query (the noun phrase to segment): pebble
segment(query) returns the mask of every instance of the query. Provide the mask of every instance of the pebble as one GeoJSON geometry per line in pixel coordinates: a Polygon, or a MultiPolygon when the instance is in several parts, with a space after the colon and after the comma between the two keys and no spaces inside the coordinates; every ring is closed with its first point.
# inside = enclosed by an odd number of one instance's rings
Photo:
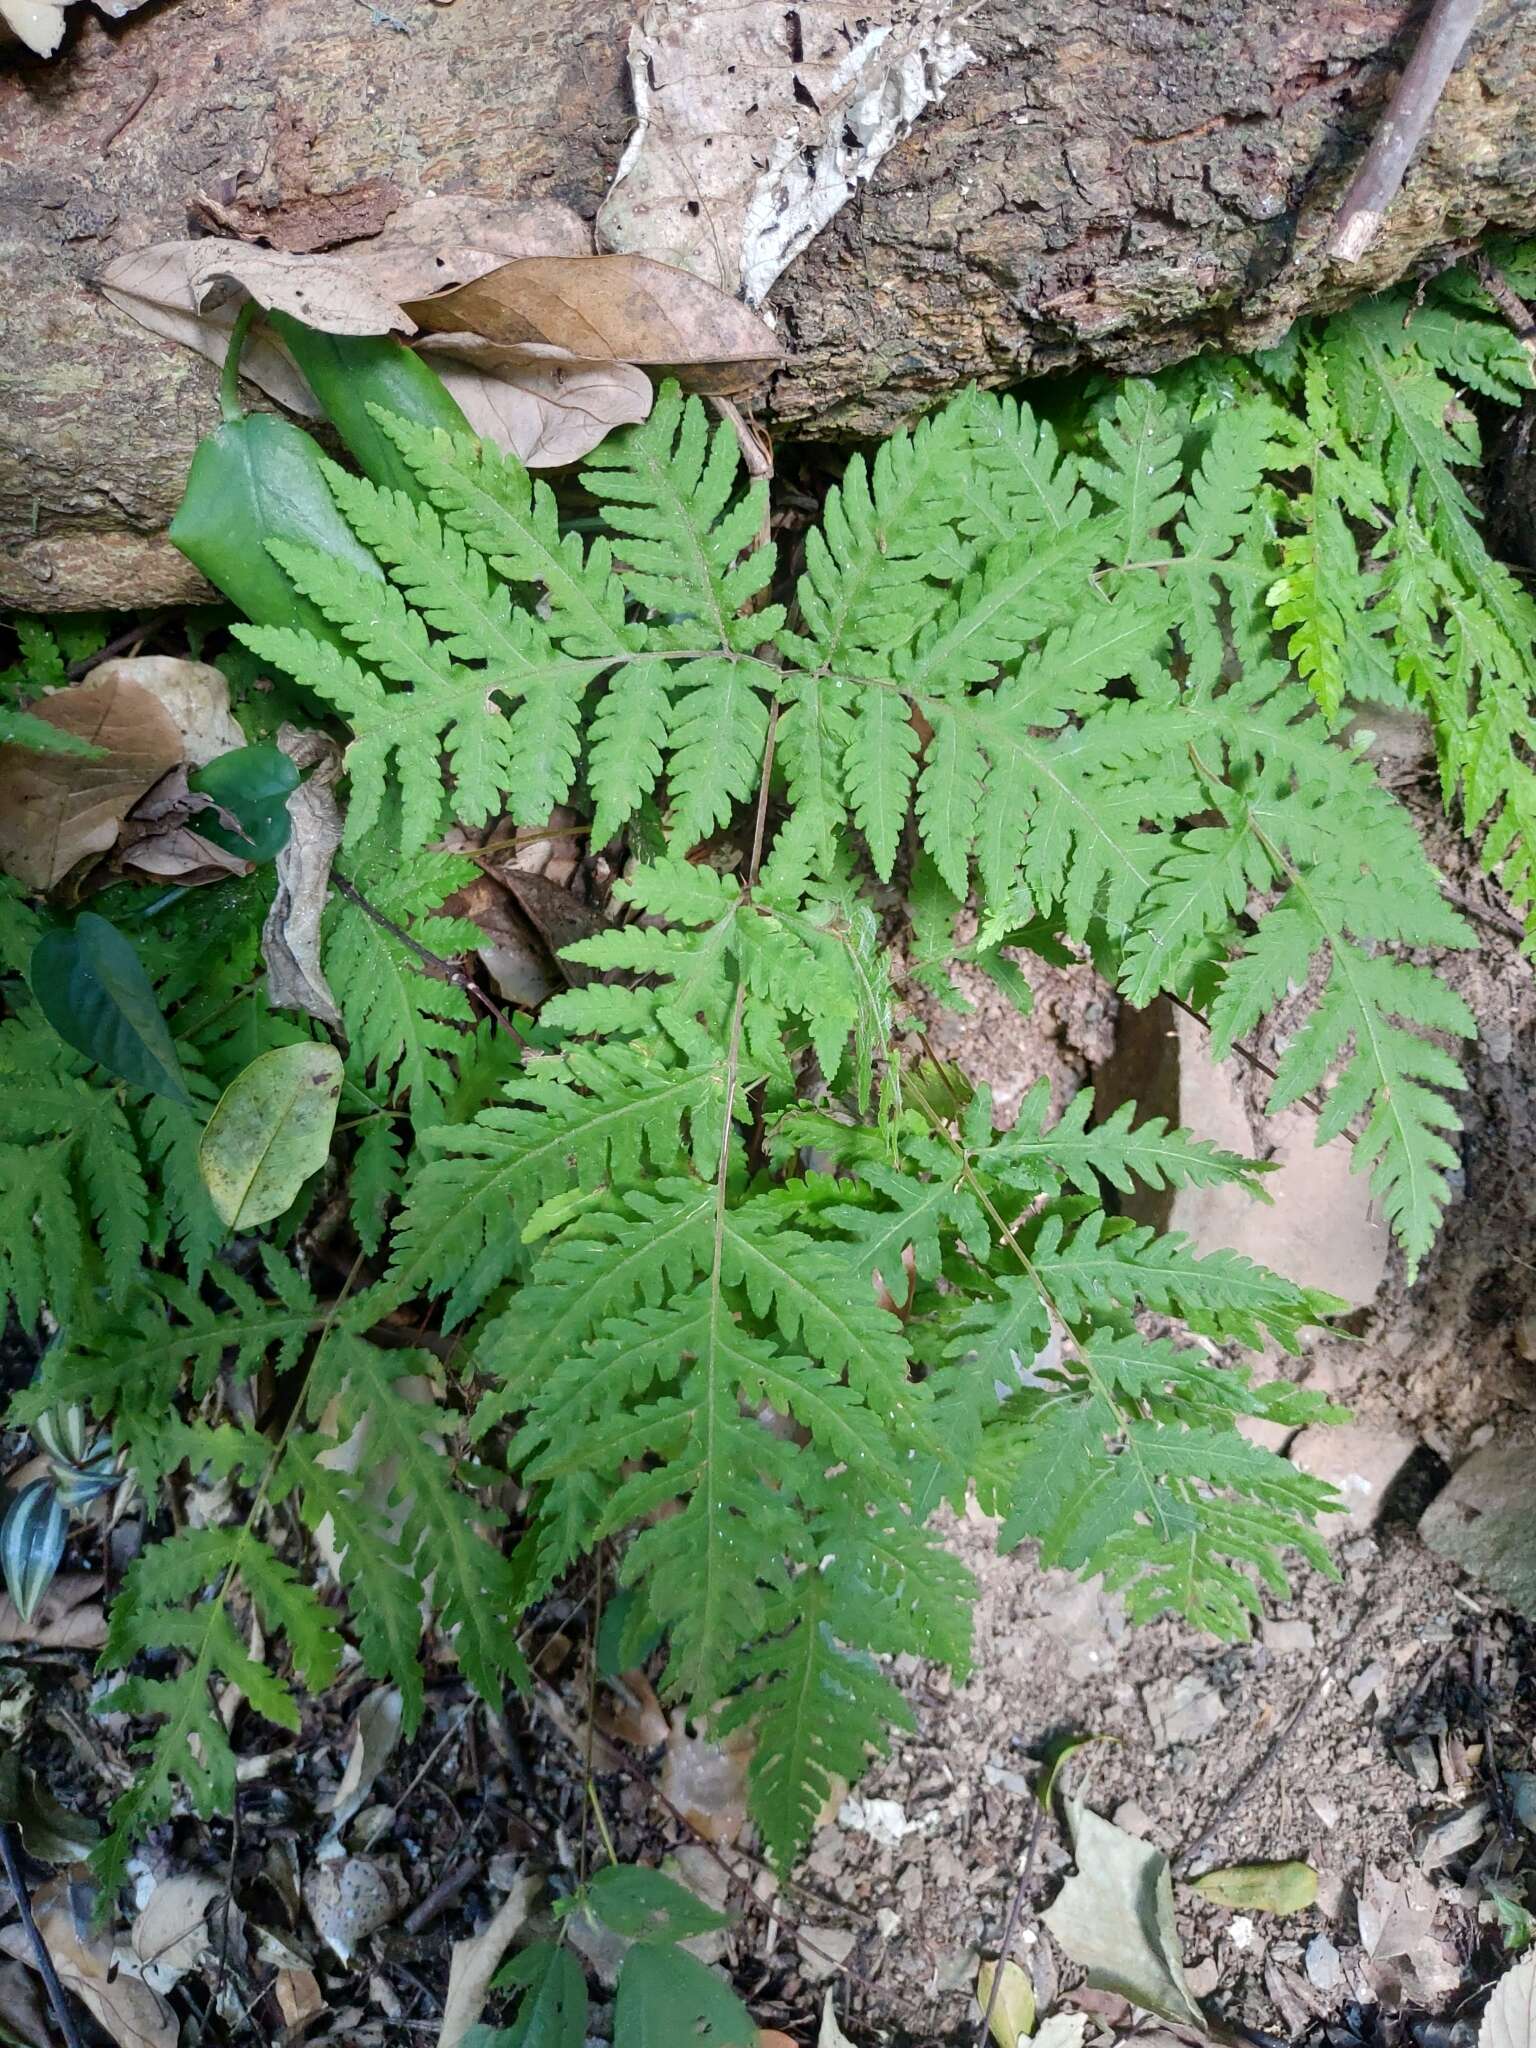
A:
{"type": "Polygon", "coordinates": [[[1142,1687],[1142,1699],[1153,1733],[1154,1747],[1158,1749],[1200,1741],[1225,1717],[1227,1710],[1215,1686],[1202,1673],[1194,1672],[1173,1681],[1157,1681],[1142,1687]]]}
{"type": "Polygon", "coordinates": [[[1310,1623],[1300,1620],[1281,1620],[1265,1619],[1262,1628],[1262,1638],[1265,1649],[1277,1654],[1308,1653],[1314,1650],[1316,1645],[1315,1631],[1310,1623]]]}
{"type": "Polygon", "coordinates": [[[1304,1964],[1308,1980],[1316,1989],[1327,1992],[1336,1989],[1342,1980],[1341,1960],[1338,1950],[1325,1933],[1319,1932],[1306,1945],[1304,1964]]]}

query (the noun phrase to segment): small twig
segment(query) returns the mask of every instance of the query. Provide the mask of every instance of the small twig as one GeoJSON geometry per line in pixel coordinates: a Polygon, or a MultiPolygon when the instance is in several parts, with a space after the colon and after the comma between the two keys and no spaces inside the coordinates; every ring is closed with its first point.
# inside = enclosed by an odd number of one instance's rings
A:
{"type": "Polygon", "coordinates": [[[1011,1901],[989,1995],[973,2039],[976,2048],[982,2048],[988,2037],[1003,1978],[1003,1964],[1007,1960],[1019,1923],[1037,1852],[1045,1811],[1035,1798],[1033,1818],[1024,1858],[1011,1901]]]}
{"type": "MultiPolygon", "coordinates": [[[[1200,1851],[1206,1847],[1227,1819],[1243,1804],[1270,1769],[1309,1714],[1331,1694],[1338,1674],[1330,1661],[1254,1764],[1237,1779],[1201,1833],[1183,1847],[1173,1864],[1175,1876],[1185,1877],[1200,1851]]],[[[1368,1599],[1358,1607],[1344,1639],[1350,1645],[1358,1642],[1371,1605],[1368,1599]]]]}
{"type": "Polygon", "coordinates": [[[471,1883],[482,1867],[481,1858],[471,1856],[449,1871],[429,1892],[404,1920],[404,1931],[410,1935],[419,1935],[471,1883]]]}
{"type": "Polygon", "coordinates": [[[135,120],[159,85],[160,79],[158,71],[153,69],[149,74],[146,84],[105,138],[102,147],[103,156],[110,151],[123,132],[135,120]]]}
{"type": "Polygon", "coordinates": [[[55,2018],[69,2048],[82,2048],[82,2041],[52,1957],[33,1916],[29,1891],[21,1869],[17,1849],[17,1831],[11,1822],[0,1823],[0,1857],[15,1900],[22,1925],[45,1985],[55,2018]]]}
{"type": "MultiPolygon", "coordinates": [[[[1274,1082],[1279,1082],[1277,1070],[1243,1042],[1234,1040],[1232,1050],[1252,1068],[1274,1082]]],[[[1201,1011],[1170,990],[1167,997],[1173,1005],[1210,1033],[1212,1028],[1209,1020],[1201,1011]]],[[[1324,1104],[1314,1095],[1308,1094],[1297,1098],[1298,1103],[1318,1115],[1322,1114],[1324,1104]]]]}
{"type": "Polygon", "coordinates": [[[502,1009],[463,968],[431,951],[364,897],[346,877],[333,867],[330,878],[339,892],[364,912],[373,922],[411,950],[431,973],[457,987],[474,1003],[480,1004],[503,1031],[525,1048],[529,1041],[502,1009]]]}
{"type": "Polygon", "coordinates": [[[175,615],[167,611],[135,624],[117,635],[96,651],[70,664],[65,672],[69,680],[78,681],[99,665],[138,645],[155,633],[175,615]]]}
{"type": "Polygon", "coordinates": [[[1440,98],[1481,10],[1482,0],[1435,0],[1430,16],[1405,67],[1363,161],[1343,200],[1328,247],[1328,255],[1343,263],[1359,262],[1376,239],[1386,212],[1400,188],[1414,152],[1425,133],[1440,98]]]}
{"type": "Polygon", "coordinates": [[[1502,272],[1485,252],[1479,252],[1475,259],[1475,268],[1483,288],[1505,318],[1513,333],[1524,349],[1536,374],[1536,319],[1531,308],[1516,292],[1502,272]]]}
{"type": "Polygon", "coordinates": [[[1476,1700],[1483,1743],[1482,1766],[1487,1779],[1498,1822],[1501,1841],[1508,1846],[1515,1841],[1518,1833],[1511,1801],[1499,1767],[1495,1746],[1487,1686],[1487,1644],[1485,1636],[1480,1631],[1473,1643],[1471,1663],[1472,1690],[1476,1700]]]}

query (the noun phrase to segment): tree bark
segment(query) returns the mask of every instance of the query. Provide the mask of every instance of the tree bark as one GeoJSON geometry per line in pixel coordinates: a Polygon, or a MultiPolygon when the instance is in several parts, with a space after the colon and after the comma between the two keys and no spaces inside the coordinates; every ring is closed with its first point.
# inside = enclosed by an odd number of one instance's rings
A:
{"type": "MultiPolygon", "coordinates": [[[[758,403],[775,428],[826,437],[876,434],[967,379],[995,383],[1088,365],[1146,370],[1212,345],[1247,348],[1276,338],[1296,315],[1380,287],[1493,227],[1536,230],[1536,11],[1523,0],[1491,0],[1368,259],[1341,269],[1325,253],[1332,217],[1412,45],[1423,7],[1390,0],[984,0],[967,33],[980,57],[781,281],[771,299],[795,356],[758,403]]],[[[200,594],[197,578],[163,538],[197,437],[217,415],[210,365],[146,333],[91,292],[91,279],[114,254],[185,233],[199,198],[371,230],[391,189],[555,198],[593,214],[630,130],[623,48],[634,8],[609,0],[157,0],[111,25],[83,6],[57,59],[0,58],[0,255],[8,283],[0,311],[0,601],[37,608],[160,603],[200,594]]]]}

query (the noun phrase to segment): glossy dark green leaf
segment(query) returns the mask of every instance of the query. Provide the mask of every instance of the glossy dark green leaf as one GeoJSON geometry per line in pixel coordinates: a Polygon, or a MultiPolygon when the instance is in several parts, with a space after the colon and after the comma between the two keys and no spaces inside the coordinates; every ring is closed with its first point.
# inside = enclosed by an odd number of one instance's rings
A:
{"type": "Polygon", "coordinates": [[[438,427],[457,435],[470,435],[474,430],[438,375],[419,355],[392,337],[336,334],[318,331],[281,312],[272,311],[266,320],[292,355],[349,452],[371,481],[419,500],[424,494],[421,484],[371,410],[375,406],[420,425],[438,427]]]}
{"type": "Polygon", "coordinates": [[[62,1561],[69,1521],[49,1479],[37,1479],[21,1490],[11,1501],[0,1523],[0,1564],[9,1594],[24,1622],[33,1618],[62,1561]]]}
{"type": "Polygon", "coordinates": [[[188,789],[207,797],[236,820],[240,831],[232,831],[216,819],[205,817],[196,822],[199,834],[225,850],[255,863],[270,860],[286,845],[291,828],[286,799],[298,785],[299,773],[293,761],[274,744],[262,742],[224,754],[188,776],[188,789]]]}
{"type": "Polygon", "coordinates": [[[610,1931],[637,1941],[672,1943],[725,1927],[730,1920],[660,1871],[632,1865],[611,1865],[595,1875],[588,1888],[587,1897],[591,1911],[610,1931]]]}
{"type": "Polygon", "coordinates": [[[584,2048],[589,1998],[581,1966],[569,1949],[542,1942],[527,1948],[498,1973],[494,1989],[519,1989],[524,1993],[510,2028],[475,2027],[466,2037],[463,2048],[584,2048]]]}
{"type": "Polygon", "coordinates": [[[614,2036],[626,2048],[755,2048],[759,2034],[755,2023],[726,1983],[688,1953],[673,1947],[639,1944],[627,1954],[618,1982],[614,2036]]]}
{"type": "Polygon", "coordinates": [[[126,938],[104,918],[85,911],[72,928],[50,930],[36,943],[28,976],[35,999],[52,1028],[71,1046],[121,1079],[190,1108],[193,1104],[173,1041],[137,952],[126,938]]]}
{"type": "Polygon", "coordinates": [[[317,548],[365,575],[384,579],[378,561],[355,537],[336,507],[325,479],[323,453],[313,438],[291,423],[266,413],[227,421],[198,444],[185,493],[168,533],[174,545],[254,623],[303,629],[350,652],[350,643],[313,603],[300,595],[265,546],[274,537],[317,548]]]}

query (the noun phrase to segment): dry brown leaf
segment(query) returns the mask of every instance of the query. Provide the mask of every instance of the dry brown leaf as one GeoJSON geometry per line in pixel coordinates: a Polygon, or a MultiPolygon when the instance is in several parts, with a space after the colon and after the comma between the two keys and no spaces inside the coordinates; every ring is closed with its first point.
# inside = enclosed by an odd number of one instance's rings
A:
{"type": "Polygon", "coordinates": [[[613,360],[673,370],[690,389],[730,392],[749,388],[785,352],[771,329],[756,313],[699,277],[638,255],[610,255],[585,258],[532,258],[510,262],[484,276],[430,298],[408,301],[405,311],[425,329],[446,332],[470,331],[500,344],[546,343],[588,360],[613,360]]]}
{"type": "Polygon", "coordinates": [[[24,1643],[41,1650],[92,1649],[101,1647],[106,1639],[106,1619],[99,1596],[105,1583],[100,1573],[60,1573],[53,1580],[31,1622],[24,1621],[8,1594],[0,1594],[0,1644],[24,1643]]]}
{"type": "Polygon", "coordinates": [[[340,1828],[362,1808],[400,1736],[403,1714],[402,1695],[397,1687],[381,1687],[370,1693],[358,1712],[353,1727],[349,1759],[330,1808],[333,1828],[340,1828]]]}
{"type": "Polygon", "coordinates": [[[791,2037],[779,2030],[759,2029],[757,2048],[798,2048],[798,2044],[791,2037]]]}
{"type": "Polygon", "coordinates": [[[231,712],[228,679],[216,666],[173,657],[144,656],[116,658],[95,665],[86,679],[92,688],[111,683],[145,689],[161,703],[181,735],[183,760],[193,768],[203,767],[221,755],[247,746],[246,736],[231,712]]]}
{"type": "Polygon", "coordinates": [[[100,758],[37,754],[17,746],[0,746],[0,866],[30,889],[51,889],[84,859],[111,849],[129,809],[181,759],[181,736],[172,717],[150,691],[110,680],[57,691],[33,706],[34,715],[61,730],[79,735],[105,750],[100,758]]]}
{"type": "MultiPolygon", "coordinates": [[[[118,2048],[177,2048],[180,2030],[170,2007],[138,1977],[115,1961],[111,1933],[92,1931],[90,1905],[83,1902],[79,1921],[70,1905],[70,1887],[58,1879],[38,1892],[33,1899],[34,1918],[65,1990],[76,1995],[118,2048]]],[[[32,1967],[31,1945],[19,1925],[0,1930],[0,1948],[32,1967]]]]}
{"type": "Polygon", "coordinates": [[[378,238],[352,245],[339,254],[348,264],[366,264],[375,281],[402,302],[478,277],[512,259],[548,256],[585,257],[592,253],[591,228],[572,209],[554,202],[505,202],[472,195],[440,195],[417,200],[393,215],[378,238]]]}
{"type": "Polygon", "coordinates": [[[747,1817],[747,1771],[755,1744],[750,1731],[738,1730],[727,1736],[723,1744],[694,1738],[689,1734],[685,1715],[678,1711],[673,1718],[673,1727],[659,1783],[663,1795],[705,1839],[720,1846],[733,1843],[742,1831],[747,1817]]]}
{"type": "Polygon", "coordinates": [[[453,1944],[443,2017],[436,2048],[457,2048],[479,2018],[491,1981],[507,1949],[526,1919],[538,1885],[532,1877],[520,1875],[499,1909],[479,1934],[453,1944]]]}
{"type": "Polygon", "coordinates": [[[387,282],[378,283],[370,267],[338,253],[296,254],[223,239],[207,239],[164,242],[116,259],[101,273],[101,287],[111,301],[142,319],[141,307],[156,306],[197,315],[251,298],[267,310],[279,310],[329,332],[360,335],[412,330],[387,282]]]}
{"type": "MultiPolygon", "coordinates": [[[[380,235],[323,253],[299,254],[222,239],[166,242],[113,260],[101,276],[105,297],[147,328],[222,364],[235,316],[248,295],[266,307],[278,307],[316,327],[342,333],[413,332],[401,302],[483,275],[514,257],[590,254],[590,230],[570,209],[551,203],[506,204],[467,196],[420,199],[391,216],[380,235]]],[[[323,417],[306,381],[280,342],[259,329],[247,339],[240,374],[301,418],[323,417]]]]}
{"type": "Polygon", "coordinates": [[[274,1984],[274,1993],[284,2025],[286,2041],[295,2042],[326,2012],[325,2001],[315,1974],[307,1968],[282,1968],[277,1974],[274,1984]]]}
{"type": "Polygon", "coordinates": [[[848,12],[824,0],[803,0],[791,11],[771,0],[654,0],[629,38],[629,70],[638,121],[597,219],[599,241],[607,248],[651,255],[758,305],[782,270],[828,222],[974,54],[959,35],[966,0],[894,0],[853,27],[848,12]]]}
{"type": "Polygon", "coordinates": [[[670,1723],[643,1669],[624,1672],[612,1689],[615,1697],[601,1699],[595,1713],[597,1724],[605,1734],[640,1748],[652,1748],[668,1740],[670,1723]]]}
{"type": "Polygon", "coordinates": [[[584,359],[542,343],[499,344],[472,333],[423,336],[419,347],[459,405],[474,431],[532,468],[557,467],[580,460],[618,426],[647,418],[655,395],[650,379],[634,364],[584,359]]]}
{"type": "Polygon", "coordinates": [[[215,1946],[216,1930],[210,1930],[208,1917],[211,1909],[227,1896],[222,1882],[208,1874],[188,1873],[166,1879],[158,1883],[135,1923],[131,1935],[133,1951],[144,1971],[145,1979],[157,1992],[168,1992],[183,1975],[194,1969],[215,1946]]]}
{"type": "Polygon", "coordinates": [[[329,890],[331,865],[342,835],[342,818],[332,788],[341,770],[341,751],[323,733],[301,730],[285,722],[278,730],[277,745],[307,776],[286,800],[291,835],[275,859],[276,892],[262,929],[262,953],[267,969],[267,1001],[272,1008],[296,1008],[337,1029],[342,1019],[320,961],[321,921],[329,890]]]}

